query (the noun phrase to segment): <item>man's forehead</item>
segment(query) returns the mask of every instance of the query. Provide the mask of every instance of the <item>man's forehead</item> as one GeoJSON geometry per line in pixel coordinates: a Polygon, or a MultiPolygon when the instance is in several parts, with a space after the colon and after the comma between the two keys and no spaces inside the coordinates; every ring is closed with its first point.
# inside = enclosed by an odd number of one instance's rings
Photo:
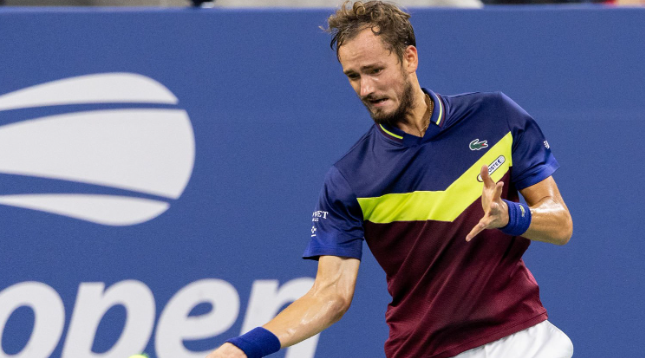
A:
{"type": "Polygon", "coordinates": [[[347,54],[353,54],[357,52],[374,51],[379,51],[384,49],[385,47],[382,41],[379,36],[374,34],[371,29],[367,28],[362,30],[358,34],[351,38],[346,40],[339,48],[339,55],[344,53],[347,54]]]}
{"type": "Polygon", "coordinates": [[[350,40],[347,41],[340,46],[338,50],[339,59],[344,69],[347,66],[355,67],[356,66],[362,67],[369,64],[374,64],[386,61],[392,53],[385,46],[381,39],[376,35],[372,33],[371,29],[366,29],[350,40]]]}

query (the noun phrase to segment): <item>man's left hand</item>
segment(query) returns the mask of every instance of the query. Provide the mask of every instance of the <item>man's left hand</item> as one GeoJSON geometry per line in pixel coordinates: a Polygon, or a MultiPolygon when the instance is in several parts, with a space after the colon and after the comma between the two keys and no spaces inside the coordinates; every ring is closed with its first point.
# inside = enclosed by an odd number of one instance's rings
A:
{"type": "Polygon", "coordinates": [[[482,166],[480,174],[484,184],[483,190],[481,198],[482,206],[484,211],[484,215],[466,237],[466,241],[470,241],[483,230],[503,227],[507,225],[509,220],[507,204],[501,199],[501,195],[504,184],[502,181],[495,183],[488,173],[488,166],[482,166]]]}

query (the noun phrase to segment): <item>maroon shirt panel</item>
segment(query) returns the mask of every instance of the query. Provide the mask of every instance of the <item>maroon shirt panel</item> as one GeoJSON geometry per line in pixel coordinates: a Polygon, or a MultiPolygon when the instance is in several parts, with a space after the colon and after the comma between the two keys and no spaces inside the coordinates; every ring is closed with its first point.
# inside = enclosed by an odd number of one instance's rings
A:
{"type": "MultiPolygon", "coordinates": [[[[546,319],[546,311],[540,302],[538,285],[522,260],[522,256],[531,243],[529,239],[509,236],[496,229],[486,230],[469,242],[464,241],[466,236],[484,214],[479,198],[453,222],[425,221],[397,222],[386,224],[365,223],[365,239],[376,259],[386,272],[389,293],[393,297],[386,314],[386,320],[390,328],[390,335],[384,347],[388,358],[438,358],[454,356],[466,350],[480,346],[534,325],[546,319]]],[[[517,200],[517,191],[512,187],[508,200],[517,200]]],[[[508,185],[502,196],[509,196],[508,185]]],[[[510,182],[507,174],[502,180],[506,183],[510,182]]]]}

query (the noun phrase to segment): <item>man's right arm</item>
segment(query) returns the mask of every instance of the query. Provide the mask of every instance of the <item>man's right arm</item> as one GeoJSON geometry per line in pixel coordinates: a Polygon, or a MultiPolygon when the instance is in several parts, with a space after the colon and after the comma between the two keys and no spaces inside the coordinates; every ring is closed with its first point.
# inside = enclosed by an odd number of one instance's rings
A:
{"type": "MultiPolygon", "coordinates": [[[[282,348],[296,344],[324,330],[340,319],[350,306],[353,296],[360,262],[358,259],[333,256],[320,256],[319,261],[317,275],[313,286],[305,295],[295,301],[269,322],[263,326],[278,338],[282,348]]],[[[242,358],[246,357],[244,353],[232,344],[226,343],[210,354],[206,358],[242,358]]]]}

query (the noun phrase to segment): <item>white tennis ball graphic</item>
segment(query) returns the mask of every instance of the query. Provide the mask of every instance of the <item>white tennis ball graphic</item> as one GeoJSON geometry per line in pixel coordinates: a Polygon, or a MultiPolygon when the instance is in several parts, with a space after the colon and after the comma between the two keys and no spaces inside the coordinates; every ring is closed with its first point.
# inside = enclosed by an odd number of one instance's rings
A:
{"type": "MultiPolygon", "coordinates": [[[[124,108],[67,113],[32,119],[0,126],[0,173],[47,178],[97,185],[152,195],[161,199],[140,198],[136,196],[75,193],[33,193],[13,195],[0,195],[0,204],[43,211],[105,225],[133,225],[153,219],[168,209],[170,199],[178,199],[188,183],[193,169],[195,153],[194,134],[190,120],[185,110],[178,108],[124,108]]],[[[107,73],[70,78],[34,86],[0,96],[0,111],[13,109],[72,104],[123,103],[160,104],[176,105],[179,101],[167,88],[158,82],[142,75],[127,73],[107,73]]]]}

